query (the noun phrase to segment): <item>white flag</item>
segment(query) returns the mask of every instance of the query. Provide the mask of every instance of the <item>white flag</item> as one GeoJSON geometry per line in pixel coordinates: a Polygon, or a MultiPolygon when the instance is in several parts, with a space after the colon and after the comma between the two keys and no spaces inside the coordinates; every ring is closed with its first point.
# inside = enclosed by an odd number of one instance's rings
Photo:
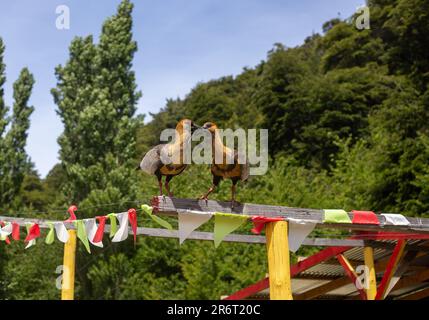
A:
{"type": "Polygon", "coordinates": [[[386,214],[382,213],[381,215],[385,217],[386,219],[386,224],[397,225],[409,225],[410,223],[403,215],[399,214],[386,214]]]}
{"type": "Polygon", "coordinates": [[[202,213],[201,212],[197,213],[190,211],[178,211],[178,222],[179,242],[181,245],[184,241],[193,231],[206,222],[213,216],[213,213],[206,212],[202,213]]]}
{"type": "Polygon", "coordinates": [[[117,242],[124,241],[128,236],[128,230],[129,232],[128,225],[129,225],[128,220],[128,213],[121,213],[117,214],[117,216],[118,219],[120,224],[119,228],[115,234],[112,240],[112,242],[117,242]]]}
{"type": "Polygon", "coordinates": [[[289,223],[289,232],[288,236],[289,242],[289,250],[292,252],[296,252],[300,247],[309,234],[313,231],[317,223],[313,221],[294,219],[288,219],[289,223]]]}
{"type": "Polygon", "coordinates": [[[12,224],[9,222],[7,222],[5,226],[0,229],[0,236],[2,239],[3,240],[12,233],[12,224]]]}
{"type": "Polygon", "coordinates": [[[85,219],[84,222],[87,235],[89,242],[98,247],[103,248],[103,244],[102,241],[98,242],[93,242],[94,237],[97,231],[97,226],[96,221],[93,217],[92,219],[85,219]]]}
{"type": "Polygon", "coordinates": [[[69,236],[68,232],[63,222],[55,222],[54,225],[56,233],[58,240],[64,243],[67,243],[69,236]]]}

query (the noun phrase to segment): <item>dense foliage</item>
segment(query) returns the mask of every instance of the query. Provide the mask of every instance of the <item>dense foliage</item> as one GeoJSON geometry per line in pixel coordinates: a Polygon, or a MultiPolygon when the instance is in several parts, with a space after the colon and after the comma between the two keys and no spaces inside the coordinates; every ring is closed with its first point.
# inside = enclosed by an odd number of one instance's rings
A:
{"type": "MultiPolygon", "coordinates": [[[[138,44],[132,38],[132,3],[123,0],[116,14],[104,23],[99,43],[94,43],[92,35],[72,41],[68,62],[56,68],[57,84],[52,91],[65,130],[58,139],[60,147],[60,161],[43,181],[32,168],[23,149],[32,108],[27,105],[33,83],[32,75],[25,68],[15,84],[13,114],[10,119],[3,97],[4,73],[3,54],[4,46],[0,38],[0,207],[27,215],[63,218],[68,204],[79,203],[79,214],[86,217],[120,211],[147,202],[157,191],[156,179],[134,170],[143,153],[157,143],[162,129],[175,126],[178,120],[187,117],[199,124],[212,120],[222,128],[269,128],[270,166],[267,175],[252,178],[246,185],[239,185],[238,200],[248,202],[319,208],[366,209],[417,216],[429,216],[429,37],[428,1],[421,0],[369,0],[371,29],[357,30],[353,17],[345,21],[334,19],[324,24],[323,33],[310,36],[299,47],[289,48],[276,43],[263,62],[252,68],[246,68],[238,76],[228,76],[197,84],[185,98],[171,100],[143,126],[143,115],[135,115],[138,92],[131,63],[138,44]],[[9,120],[12,125],[6,135],[9,120]]],[[[216,251],[211,243],[188,241],[180,247],[178,241],[140,237],[134,249],[131,239],[117,245],[106,241],[104,250],[94,248],[91,257],[79,249],[77,277],[77,298],[116,299],[217,298],[262,278],[266,272],[265,250],[264,246],[223,243],[216,251]]],[[[15,243],[6,248],[2,243],[0,250],[1,296],[8,299],[58,298],[55,268],[61,264],[61,244],[50,245],[40,244],[24,252],[22,245],[15,243]]],[[[210,185],[210,173],[204,166],[194,166],[171,182],[176,197],[196,198],[210,185]]],[[[224,182],[213,198],[229,199],[229,182],[224,182]]],[[[140,225],[154,226],[150,220],[140,214],[140,225]]],[[[303,247],[296,255],[306,255],[310,251],[303,247]]],[[[238,231],[249,233],[249,225],[238,231]]],[[[211,231],[211,223],[201,228],[211,231]]]]}

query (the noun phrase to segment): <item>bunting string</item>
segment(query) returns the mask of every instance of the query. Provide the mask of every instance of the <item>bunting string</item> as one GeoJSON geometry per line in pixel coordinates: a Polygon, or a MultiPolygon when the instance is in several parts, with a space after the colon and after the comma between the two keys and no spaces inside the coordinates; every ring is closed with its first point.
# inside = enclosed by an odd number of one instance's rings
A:
{"type": "MultiPolygon", "coordinates": [[[[65,221],[47,221],[34,219],[34,222],[25,224],[27,234],[24,240],[27,249],[35,245],[37,238],[41,237],[40,225],[48,229],[44,242],[49,245],[55,242],[55,237],[65,244],[69,238],[67,226],[73,226],[77,231],[77,237],[83,245],[88,253],[92,253],[90,244],[103,249],[103,238],[106,228],[106,221],[110,224],[109,236],[112,242],[121,242],[127,240],[129,233],[133,234],[134,246],[137,241],[138,215],[136,210],[132,208],[125,212],[108,214],[87,219],[78,219],[77,214],[78,209],[76,205],[72,205],[67,209],[68,217],[65,221]]],[[[289,247],[291,252],[296,252],[317,225],[318,221],[280,217],[251,216],[242,214],[236,214],[217,212],[205,212],[189,210],[178,210],[178,236],[180,245],[197,229],[210,221],[214,216],[214,227],[213,231],[214,245],[217,248],[227,235],[241,227],[247,220],[254,224],[251,232],[258,234],[262,232],[266,223],[270,223],[285,220],[289,222],[289,247]]],[[[350,216],[346,211],[339,209],[324,209],[322,222],[331,224],[338,223],[377,225],[392,225],[405,226],[411,224],[404,215],[388,213],[382,215],[381,221],[373,211],[352,211],[350,216]]],[[[0,221],[0,240],[8,244],[12,243],[9,238],[15,241],[20,241],[20,225],[10,217],[10,221],[0,221]]],[[[356,234],[351,239],[400,239],[408,236],[414,239],[429,239],[429,235],[423,234],[414,234],[410,233],[406,235],[400,233],[386,232],[367,233],[356,234]]],[[[173,230],[172,225],[167,221],[154,214],[151,206],[144,204],[140,206],[144,215],[141,220],[152,221],[169,230],[173,230]]],[[[346,235],[333,235],[337,237],[346,235]]]]}

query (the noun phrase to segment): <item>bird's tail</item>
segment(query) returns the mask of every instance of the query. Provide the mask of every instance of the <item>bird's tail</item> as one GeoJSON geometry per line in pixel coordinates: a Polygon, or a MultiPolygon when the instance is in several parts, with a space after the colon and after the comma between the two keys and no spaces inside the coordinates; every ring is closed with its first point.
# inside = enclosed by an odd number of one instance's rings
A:
{"type": "Polygon", "coordinates": [[[139,164],[136,168],[135,166],[135,170],[137,171],[141,170],[141,168],[139,164]]]}

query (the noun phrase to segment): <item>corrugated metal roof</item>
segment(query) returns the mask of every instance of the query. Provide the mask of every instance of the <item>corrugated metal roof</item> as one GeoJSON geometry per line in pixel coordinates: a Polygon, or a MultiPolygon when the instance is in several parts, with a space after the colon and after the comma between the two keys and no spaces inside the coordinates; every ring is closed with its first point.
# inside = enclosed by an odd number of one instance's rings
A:
{"type": "MultiPolygon", "coordinates": [[[[330,259],[314,266],[302,272],[292,279],[292,290],[294,295],[298,295],[302,294],[336,279],[346,276],[345,272],[343,268],[336,259],[330,259]]],[[[354,284],[350,283],[329,292],[327,292],[317,298],[318,299],[353,299],[357,297],[358,293],[354,284]]],[[[378,241],[379,245],[374,250],[374,260],[375,264],[380,261],[389,259],[393,251],[396,241],[389,240],[378,241]]],[[[422,281],[421,283],[407,286],[390,292],[387,298],[393,298],[416,291],[423,288],[429,288],[429,282],[422,281]]],[[[344,253],[345,257],[355,265],[364,264],[363,247],[356,247],[349,250],[344,253]]],[[[413,261],[409,266],[425,266],[429,267],[429,251],[413,261]]],[[[429,243],[427,240],[409,240],[406,244],[415,246],[429,243]]],[[[424,268],[408,270],[401,276],[403,277],[410,276],[424,269],[424,268]]],[[[269,295],[269,288],[258,294],[269,295]]],[[[384,271],[376,275],[380,278],[384,271]]]]}

